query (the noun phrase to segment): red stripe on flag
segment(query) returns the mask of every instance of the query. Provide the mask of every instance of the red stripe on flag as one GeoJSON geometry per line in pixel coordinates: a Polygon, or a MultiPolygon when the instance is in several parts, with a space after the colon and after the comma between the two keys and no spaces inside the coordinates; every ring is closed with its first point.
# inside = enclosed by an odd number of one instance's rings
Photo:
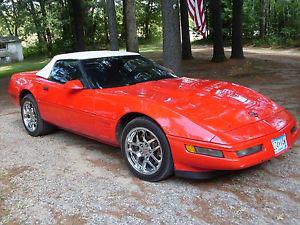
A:
{"type": "Polygon", "coordinates": [[[206,33],[206,22],[205,13],[204,0],[186,0],[187,5],[188,7],[189,13],[194,22],[194,25],[197,30],[199,30],[204,37],[206,33]]]}

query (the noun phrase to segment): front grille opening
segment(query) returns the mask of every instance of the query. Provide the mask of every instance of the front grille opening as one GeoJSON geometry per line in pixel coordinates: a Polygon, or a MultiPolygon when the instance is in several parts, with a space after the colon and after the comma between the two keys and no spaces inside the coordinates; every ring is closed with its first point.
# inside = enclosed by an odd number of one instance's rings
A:
{"type": "Polygon", "coordinates": [[[294,134],[295,133],[297,129],[295,125],[294,127],[291,128],[291,134],[294,134]]]}

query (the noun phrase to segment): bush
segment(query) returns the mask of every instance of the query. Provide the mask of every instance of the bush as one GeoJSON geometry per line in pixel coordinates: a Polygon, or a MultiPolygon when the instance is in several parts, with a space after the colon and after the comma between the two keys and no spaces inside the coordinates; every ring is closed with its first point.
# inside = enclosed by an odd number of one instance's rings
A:
{"type": "Polygon", "coordinates": [[[39,44],[35,44],[37,45],[33,45],[28,47],[23,48],[24,59],[25,58],[34,58],[38,56],[45,55],[46,55],[46,50],[45,46],[39,44]]]}

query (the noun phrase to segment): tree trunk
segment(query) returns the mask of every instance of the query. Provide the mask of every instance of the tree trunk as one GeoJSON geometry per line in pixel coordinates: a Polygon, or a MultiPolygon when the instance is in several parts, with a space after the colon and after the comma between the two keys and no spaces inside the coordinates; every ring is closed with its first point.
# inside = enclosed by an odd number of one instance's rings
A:
{"type": "Polygon", "coordinates": [[[69,4],[71,7],[71,18],[75,40],[75,50],[78,51],[82,51],[85,49],[84,38],[84,33],[83,28],[84,22],[84,18],[82,6],[82,1],[80,0],[68,0],[70,1],[69,4]]]}
{"type": "Polygon", "coordinates": [[[71,12],[69,4],[69,1],[65,0],[60,0],[59,3],[60,8],[61,6],[60,19],[62,22],[62,27],[61,25],[62,33],[62,40],[65,41],[71,41],[71,36],[72,30],[70,22],[70,18],[71,12]]]}
{"type": "Polygon", "coordinates": [[[52,37],[50,29],[48,23],[47,19],[47,15],[45,7],[45,0],[39,0],[39,1],[41,8],[41,12],[43,17],[44,23],[45,29],[46,27],[46,31],[47,47],[49,52],[51,53],[52,51],[52,37]]]}
{"type": "Polygon", "coordinates": [[[150,29],[151,15],[153,0],[148,0],[148,3],[146,9],[145,23],[144,28],[144,36],[146,40],[150,38],[150,29]]]}
{"type": "Polygon", "coordinates": [[[192,54],[190,37],[189,24],[189,20],[188,9],[186,4],[186,0],[180,0],[180,8],[181,22],[181,26],[182,44],[182,59],[186,60],[187,59],[191,59],[193,58],[192,54]]]}
{"type": "Polygon", "coordinates": [[[212,27],[213,47],[213,56],[212,61],[215,62],[221,62],[226,60],[225,54],[224,51],[224,45],[222,28],[221,11],[221,1],[219,0],[210,0],[209,6],[210,6],[211,19],[212,23],[212,27]]]}
{"type": "Polygon", "coordinates": [[[115,4],[114,0],[107,0],[107,6],[108,24],[109,32],[110,46],[112,51],[118,51],[119,49],[118,37],[117,24],[116,13],[115,4]]]}
{"type": "Polygon", "coordinates": [[[135,5],[134,0],[123,0],[123,4],[124,10],[123,8],[125,22],[126,38],[126,47],[127,51],[134,52],[139,52],[138,38],[137,35],[137,27],[135,13],[135,5]]]}
{"type": "Polygon", "coordinates": [[[265,5],[265,0],[260,0],[260,36],[262,39],[265,38],[266,24],[265,5]]]}
{"type": "Polygon", "coordinates": [[[104,21],[104,27],[105,39],[105,43],[107,46],[110,42],[109,34],[109,30],[108,25],[109,27],[108,22],[109,24],[108,20],[108,17],[106,16],[107,14],[106,10],[108,10],[104,7],[103,13],[104,21]]]}
{"type": "Polygon", "coordinates": [[[181,67],[181,60],[182,56],[181,49],[180,30],[179,19],[179,9],[178,0],[163,0],[162,3],[163,30],[163,53],[164,65],[172,70],[176,73],[180,73],[181,67]]]}
{"type": "Polygon", "coordinates": [[[271,26],[270,21],[271,23],[271,0],[267,0],[266,9],[266,34],[268,34],[271,26]]]}
{"type": "Polygon", "coordinates": [[[243,47],[242,40],[242,20],[243,4],[243,0],[233,0],[232,20],[232,47],[231,58],[238,59],[244,59],[243,47]]]}

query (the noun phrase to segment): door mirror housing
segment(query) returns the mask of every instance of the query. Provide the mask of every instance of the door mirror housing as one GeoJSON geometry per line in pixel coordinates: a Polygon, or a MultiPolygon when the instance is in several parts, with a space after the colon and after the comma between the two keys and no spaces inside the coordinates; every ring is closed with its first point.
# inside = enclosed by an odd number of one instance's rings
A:
{"type": "Polygon", "coordinates": [[[72,90],[80,90],[84,89],[84,87],[81,81],[79,80],[73,80],[69,81],[64,84],[65,88],[72,90]]]}

